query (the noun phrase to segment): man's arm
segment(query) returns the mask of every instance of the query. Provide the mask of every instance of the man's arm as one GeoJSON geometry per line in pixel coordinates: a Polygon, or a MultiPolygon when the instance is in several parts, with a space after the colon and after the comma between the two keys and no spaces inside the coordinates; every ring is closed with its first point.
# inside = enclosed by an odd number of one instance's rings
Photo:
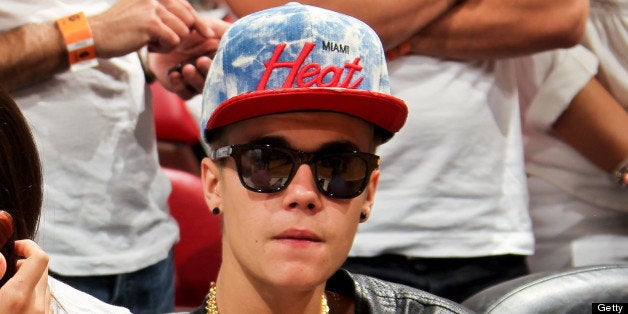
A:
{"type": "Polygon", "coordinates": [[[0,34],[0,84],[9,91],[44,80],[55,74],[67,70],[69,66],[65,44],[61,34],[52,22],[44,24],[28,24],[0,34]]]}
{"type": "MultiPolygon", "coordinates": [[[[572,46],[578,43],[583,33],[588,11],[588,0],[479,0],[445,1],[407,0],[401,1],[361,0],[310,0],[306,3],[342,12],[359,18],[375,29],[387,49],[394,47],[411,38],[412,53],[448,58],[469,59],[486,59],[515,56],[549,49],[572,46]]],[[[229,4],[237,15],[247,14],[265,8],[287,2],[282,0],[266,0],[250,1],[228,0],[229,4]]]]}
{"type": "MultiPolygon", "coordinates": [[[[98,15],[88,17],[88,22],[91,29],[97,56],[103,58],[108,58],[126,55],[146,46],[152,51],[163,52],[171,51],[193,31],[205,37],[209,37],[214,35],[206,21],[201,20],[186,0],[162,0],[158,1],[142,0],[121,0],[108,10],[98,15]]],[[[69,69],[68,55],[63,38],[54,21],[45,23],[24,25],[0,34],[0,80],[7,90],[12,90],[38,82],[69,69]]]]}
{"type": "Polygon", "coordinates": [[[628,113],[605,89],[594,77],[580,91],[572,100],[569,106],[553,124],[552,128],[560,138],[602,169],[610,172],[628,157],[628,113]]]}
{"type": "Polygon", "coordinates": [[[579,42],[584,31],[588,12],[588,0],[566,0],[562,1],[548,0],[467,0],[416,34],[411,40],[412,53],[460,59],[488,59],[521,55],[550,49],[571,47],[579,42]]]}
{"type": "MultiPolygon", "coordinates": [[[[386,49],[394,47],[407,39],[431,22],[435,20],[454,6],[458,0],[340,0],[305,0],[300,3],[313,5],[344,13],[355,17],[369,24],[379,35],[386,49]]],[[[230,7],[237,16],[243,16],[267,8],[284,4],[290,1],[284,0],[227,0],[230,7]]]]}

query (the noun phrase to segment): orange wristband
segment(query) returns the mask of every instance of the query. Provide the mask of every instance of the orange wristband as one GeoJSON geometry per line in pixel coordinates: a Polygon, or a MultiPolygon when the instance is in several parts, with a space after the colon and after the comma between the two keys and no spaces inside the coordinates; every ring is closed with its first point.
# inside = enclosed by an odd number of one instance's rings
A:
{"type": "Polygon", "coordinates": [[[397,46],[385,51],[385,54],[387,61],[391,61],[407,54],[410,53],[411,49],[411,44],[409,40],[406,40],[397,46]]]}
{"type": "Polygon", "coordinates": [[[91,29],[83,12],[79,12],[59,19],[55,22],[63,36],[68,52],[69,63],[72,71],[80,70],[87,67],[93,67],[98,65],[91,29]]]}

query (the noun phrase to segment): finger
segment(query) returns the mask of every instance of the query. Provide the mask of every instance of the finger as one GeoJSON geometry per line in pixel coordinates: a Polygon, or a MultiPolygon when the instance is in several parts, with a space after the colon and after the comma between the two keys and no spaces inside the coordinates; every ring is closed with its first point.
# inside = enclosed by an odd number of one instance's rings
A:
{"type": "Polygon", "coordinates": [[[24,289],[31,290],[36,287],[42,276],[42,274],[47,273],[48,259],[49,261],[48,255],[31,240],[20,240],[15,242],[15,251],[16,255],[26,257],[18,261],[17,267],[18,267],[16,275],[11,279],[20,278],[20,282],[25,285],[24,289]]]}
{"type": "Polygon", "coordinates": [[[207,38],[216,36],[209,22],[205,19],[201,18],[197,11],[193,7],[187,0],[178,0],[182,7],[190,14],[191,18],[191,24],[190,20],[186,20],[191,30],[195,30],[199,32],[203,37],[207,38]]]}
{"type": "Polygon", "coordinates": [[[170,90],[175,93],[180,97],[185,100],[189,99],[199,93],[195,88],[188,86],[184,80],[182,73],[178,72],[172,72],[168,77],[170,84],[170,90]]]}
{"type": "Polygon", "coordinates": [[[162,0],[161,3],[171,14],[183,23],[186,27],[188,32],[192,30],[196,30],[205,38],[214,36],[214,34],[210,27],[208,22],[200,18],[198,14],[188,1],[182,0],[162,0]]]}
{"type": "Polygon", "coordinates": [[[217,50],[220,42],[220,38],[205,38],[200,35],[197,31],[192,31],[186,39],[186,40],[181,42],[180,46],[176,48],[186,54],[192,56],[197,56],[210,53],[217,50]]]}
{"type": "Polygon", "coordinates": [[[210,18],[206,20],[214,34],[214,37],[221,38],[223,35],[231,25],[231,23],[220,19],[214,18],[210,18]]]}
{"type": "Polygon", "coordinates": [[[152,31],[153,37],[148,44],[148,51],[153,52],[160,52],[165,53],[170,51],[174,49],[181,41],[180,36],[166,25],[161,22],[158,27],[160,29],[152,31]]]}
{"type": "Polygon", "coordinates": [[[187,85],[189,89],[197,94],[201,92],[203,89],[205,81],[205,77],[199,70],[196,65],[188,64],[183,67],[182,70],[183,82],[187,85]]]}
{"type": "MultiPolygon", "coordinates": [[[[196,13],[186,1],[185,5],[188,6],[192,13],[189,12],[185,9],[180,9],[181,5],[171,5],[179,0],[175,1],[162,1],[157,7],[155,12],[160,18],[152,32],[155,36],[149,45],[149,51],[154,52],[168,52],[177,47],[185,39],[191,36],[192,26],[196,17],[196,13]],[[188,14],[180,13],[187,12],[188,14]]],[[[202,36],[199,30],[195,33],[202,36]]]]}
{"type": "Polygon", "coordinates": [[[211,57],[204,56],[197,58],[196,65],[197,71],[204,77],[202,78],[206,78],[208,72],[211,65],[213,61],[211,57]]]}
{"type": "Polygon", "coordinates": [[[173,31],[181,38],[185,38],[190,35],[191,30],[188,23],[185,19],[173,12],[168,8],[161,6],[157,9],[157,13],[161,19],[164,24],[173,31]]]}
{"type": "Polygon", "coordinates": [[[215,37],[216,35],[215,31],[214,31],[210,25],[206,20],[201,18],[196,14],[195,13],[196,17],[192,25],[191,29],[198,31],[200,34],[206,38],[215,37]]]}

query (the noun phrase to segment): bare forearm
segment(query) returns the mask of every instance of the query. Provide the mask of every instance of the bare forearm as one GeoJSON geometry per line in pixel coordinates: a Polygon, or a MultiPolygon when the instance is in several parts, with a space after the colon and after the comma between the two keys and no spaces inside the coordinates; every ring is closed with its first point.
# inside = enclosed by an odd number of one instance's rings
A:
{"type": "Polygon", "coordinates": [[[584,31],[588,10],[588,1],[584,0],[528,0],[524,1],[492,0],[467,0],[419,32],[411,40],[413,53],[460,59],[489,59],[521,55],[549,49],[569,47],[578,43],[584,31]]]}
{"type": "Polygon", "coordinates": [[[42,24],[28,24],[0,34],[0,84],[10,91],[44,80],[69,68],[67,53],[63,39],[55,24],[53,22],[42,24]]]}
{"type": "Polygon", "coordinates": [[[597,80],[591,80],[576,96],[565,111],[553,125],[553,129],[558,135],[564,141],[601,168],[609,172],[613,170],[616,166],[628,157],[628,114],[604,88],[597,80]]]}
{"type": "MultiPolygon", "coordinates": [[[[353,16],[367,23],[377,32],[386,48],[393,47],[404,41],[453,7],[456,1],[454,0],[330,0],[307,0],[299,2],[333,10],[353,16]]],[[[270,7],[287,3],[287,0],[228,0],[229,5],[236,15],[241,16],[270,7]]]]}

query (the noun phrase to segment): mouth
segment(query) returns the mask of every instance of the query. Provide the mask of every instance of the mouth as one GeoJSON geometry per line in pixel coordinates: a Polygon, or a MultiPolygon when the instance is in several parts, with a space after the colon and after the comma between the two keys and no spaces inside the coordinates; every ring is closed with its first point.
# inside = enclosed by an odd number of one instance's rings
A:
{"type": "Polygon", "coordinates": [[[288,229],[273,237],[273,240],[286,241],[300,243],[321,243],[324,241],[318,235],[313,232],[308,230],[298,229],[288,229]]]}

